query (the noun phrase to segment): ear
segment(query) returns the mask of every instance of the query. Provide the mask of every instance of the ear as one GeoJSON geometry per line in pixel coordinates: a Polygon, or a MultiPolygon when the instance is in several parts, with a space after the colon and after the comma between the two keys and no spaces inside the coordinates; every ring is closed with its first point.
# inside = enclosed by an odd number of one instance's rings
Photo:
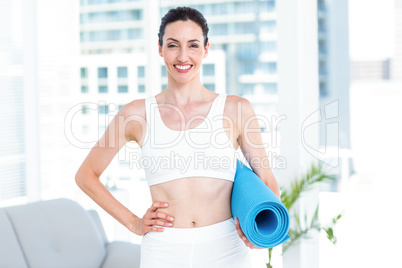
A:
{"type": "Polygon", "coordinates": [[[206,58],[208,54],[209,50],[209,42],[207,42],[207,44],[204,49],[204,54],[203,58],[206,58]]]}
{"type": "Polygon", "coordinates": [[[162,48],[159,41],[158,42],[158,52],[161,57],[163,57],[162,50],[162,48]]]}

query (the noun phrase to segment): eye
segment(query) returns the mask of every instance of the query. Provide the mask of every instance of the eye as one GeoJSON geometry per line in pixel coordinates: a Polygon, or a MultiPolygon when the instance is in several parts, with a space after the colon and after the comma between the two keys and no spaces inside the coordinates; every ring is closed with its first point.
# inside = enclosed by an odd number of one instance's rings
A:
{"type": "Polygon", "coordinates": [[[170,48],[176,47],[176,45],[174,44],[168,44],[167,47],[170,48]]]}
{"type": "Polygon", "coordinates": [[[200,47],[196,44],[192,44],[191,47],[193,48],[197,48],[200,47]]]}

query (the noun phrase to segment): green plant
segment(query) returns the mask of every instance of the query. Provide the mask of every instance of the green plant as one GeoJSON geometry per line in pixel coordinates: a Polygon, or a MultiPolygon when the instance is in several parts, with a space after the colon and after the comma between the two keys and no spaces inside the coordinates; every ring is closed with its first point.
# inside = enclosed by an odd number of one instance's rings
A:
{"type": "MultiPolygon", "coordinates": [[[[312,189],[313,185],[320,182],[331,182],[337,179],[327,172],[323,167],[321,163],[317,164],[312,164],[309,170],[299,179],[294,180],[290,185],[289,189],[282,189],[281,194],[281,200],[288,210],[294,220],[295,224],[290,228],[288,233],[291,238],[283,244],[282,250],[282,254],[288,250],[295,242],[302,238],[307,239],[311,230],[315,230],[319,231],[323,230],[326,232],[328,240],[335,245],[337,241],[337,239],[334,233],[334,227],[344,214],[341,213],[332,218],[331,222],[324,225],[319,222],[318,211],[319,213],[319,205],[316,206],[315,212],[310,220],[308,218],[306,213],[303,217],[304,221],[303,225],[301,222],[301,217],[296,210],[290,210],[300,197],[302,193],[312,189]]],[[[268,263],[266,264],[267,268],[272,268],[271,260],[273,247],[268,250],[268,263]]]]}

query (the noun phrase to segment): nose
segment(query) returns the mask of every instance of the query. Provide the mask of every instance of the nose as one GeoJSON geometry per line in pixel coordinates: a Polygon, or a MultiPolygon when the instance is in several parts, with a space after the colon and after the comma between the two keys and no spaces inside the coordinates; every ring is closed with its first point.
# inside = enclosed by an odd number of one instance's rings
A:
{"type": "Polygon", "coordinates": [[[186,48],[181,48],[179,52],[178,59],[178,61],[182,62],[186,62],[188,58],[188,54],[186,48]]]}

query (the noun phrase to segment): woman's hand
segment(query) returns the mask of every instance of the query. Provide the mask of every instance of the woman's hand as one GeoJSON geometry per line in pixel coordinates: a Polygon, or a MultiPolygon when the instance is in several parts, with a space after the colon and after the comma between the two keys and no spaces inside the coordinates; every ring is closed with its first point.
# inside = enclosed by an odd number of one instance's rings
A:
{"type": "Polygon", "coordinates": [[[162,232],[165,228],[153,226],[156,225],[170,227],[174,226],[173,225],[174,218],[171,216],[159,211],[155,211],[159,208],[166,208],[169,204],[165,202],[154,202],[150,208],[146,212],[143,217],[138,219],[134,224],[134,228],[133,232],[138,235],[143,235],[151,231],[162,232]]]}
{"type": "Polygon", "coordinates": [[[240,227],[240,225],[237,217],[235,217],[235,226],[238,234],[241,239],[242,239],[246,246],[252,249],[261,249],[261,248],[254,245],[249,241],[242,231],[240,227]]]}

